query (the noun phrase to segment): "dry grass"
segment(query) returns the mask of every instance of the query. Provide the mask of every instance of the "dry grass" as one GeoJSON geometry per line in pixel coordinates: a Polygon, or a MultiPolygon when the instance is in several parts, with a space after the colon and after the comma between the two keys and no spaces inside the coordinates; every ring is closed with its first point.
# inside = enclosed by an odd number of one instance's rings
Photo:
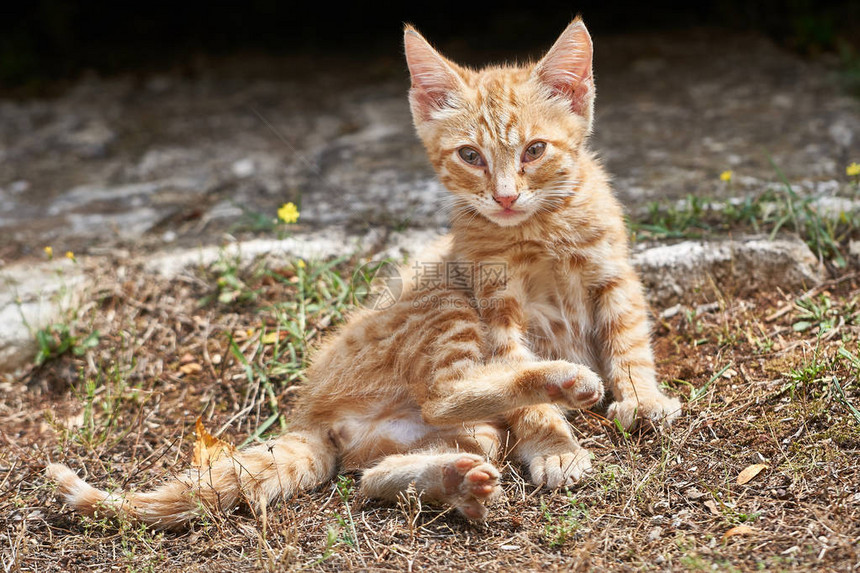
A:
{"type": "Polygon", "coordinates": [[[848,571],[860,569],[860,466],[860,423],[848,405],[860,406],[860,344],[860,281],[850,269],[797,304],[798,293],[769,293],[747,300],[716,292],[716,303],[656,321],[656,345],[662,377],[673,392],[686,398],[684,415],[670,430],[622,434],[595,415],[576,414],[571,421],[582,440],[595,453],[595,473],[569,493],[534,491],[517,466],[505,467],[505,495],[484,525],[474,525],[407,495],[397,508],[358,498],[349,478],[276,505],[264,519],[241,509],[229,516],[213,515],[183,534],[161,534],[130,523],[80,518],[59,503],[41,474],[46,460],[63,461],[102,487],[146,488],[189,464],[194,420],[200,414],[210,430],[238,444],[253,434],[276,432],[289,417],[294,386],[301,383],[305,348],[340,320],[348,302],[349,261],[329,267],[288,265],[268,273],[257,267],[240,271],[225,260],[222,266],[169,282],[156,280],[131,267],[113,271],[71,324],[73,334],[101,333],[98,347],[64,354],[2,381],[0,392],[0,559],[4,571],[393,570],[605,570],[848,571]],[[748,484],[735,482],[742,469],[758,462],[769,466],[748,484]],[[741,523],[752,530],[726,538],[725,533],[741,523]]]}

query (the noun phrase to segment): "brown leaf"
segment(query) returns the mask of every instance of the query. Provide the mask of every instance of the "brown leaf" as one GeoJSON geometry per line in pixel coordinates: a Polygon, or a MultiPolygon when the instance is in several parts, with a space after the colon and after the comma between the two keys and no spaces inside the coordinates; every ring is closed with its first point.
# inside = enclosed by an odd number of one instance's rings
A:
{"type": "Polygon", "coordinates": [[[752,527],[745,525],[740,525],[731,528],[724,534],[722,540],[725,544],[729,537],[740,535],[750,535],[755,533],[755,531],[752,527]]]}
{"type": "Polygon", "coordinates": [[[767,464],[752,464],[747,467],[742,471],[740,473],[737,478],[737,484],[742,485],[747,483],[757,476],[759,473],[768,468],[767,464]]]}
{"type": "Polygon", "coordinates": [[[200,364],[195,362],[190,362],[192,363],[183,364],[179,369],[181,373],[186,375],[195,374],[201,372],[203,368],[200,364]]]}
{"type": "Polygon", "coordinates": [[[715,501],[711,499],[704,501],[704,504],[712,514],[717,516],[721,515],[720,511],[715,501]]]}
{"type": "Polygon", "coordinates": [[[208,467],[224,454],[231,455],[237,450],[232,444],[218,438],[213,437],[204,427],[201,417],[197,417],[195,428],[196,439],[194,445],[191,465],[203,469],[208,467]]]}

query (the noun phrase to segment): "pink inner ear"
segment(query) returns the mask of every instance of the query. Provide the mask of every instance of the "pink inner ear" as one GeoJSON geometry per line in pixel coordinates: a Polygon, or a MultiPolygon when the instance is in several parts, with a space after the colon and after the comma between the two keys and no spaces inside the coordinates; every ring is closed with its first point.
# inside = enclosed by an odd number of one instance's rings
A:
{"type": "Polygon", "coordinates": [[[447,60],[435,51],[423,37],[413,30],[407,30],[404,39],[407,62],[410,72],[412,84],[411,98],[418,112],[423,119],[427,119],[432,111],[444,107],[451,92],[456,89],[459,84],[459,79],[447,60]]]}
{"type": "Polygon", "coordinates": [[[592,70],[592,43],[586,27],[578,21],[568,26],[547,54],[537,65],[536,71],[540,79],[556,93],[570,100],[572,112],[589,117],[594,94],[592,70]]]}

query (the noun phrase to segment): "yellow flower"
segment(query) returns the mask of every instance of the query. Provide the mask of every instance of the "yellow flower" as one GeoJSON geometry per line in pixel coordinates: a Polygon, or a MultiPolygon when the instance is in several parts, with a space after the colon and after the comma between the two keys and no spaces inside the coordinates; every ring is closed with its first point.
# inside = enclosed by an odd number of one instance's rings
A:
{"type": "Polygon", "coordinates": [[[730,170],[726,170],[720,174],[720,180],[724,182],[731,182],[733,176],[733,172],[730,170]]]}
{"type": "Polygon", "coordinates": [[[76,258],[73,252],[72,251],[68,251],[65,253],[65,257],[68,259],[76,262],[76,258]]]}
{"type": "Polygon", "coordinates": [[[51,246],[47,246],[43,248],[46,255],[49,259],[53,259],[53,250],[51,246]]]}
{"type": "Polygon", "coordinates": [[[294,223],[298,220],[300,213],[294,203],[288,202],[280,207],[277,212],[278,218],[286,223],[290,224],[294,223]]]}
{"type": "Polygon", "coordinates": [[[856,163],[857,162],[853,162],[846,167],[846,174],[852,177],[856,177],[860,176],[860,164],[856,163]]]}
{"type": "Polygon", "coordinates": [[[297,267],[301,269],[305,269],[306,268],[306,264],[304,260],[303,259],[299,259],[296,265],[297,265],[297,267]]]}

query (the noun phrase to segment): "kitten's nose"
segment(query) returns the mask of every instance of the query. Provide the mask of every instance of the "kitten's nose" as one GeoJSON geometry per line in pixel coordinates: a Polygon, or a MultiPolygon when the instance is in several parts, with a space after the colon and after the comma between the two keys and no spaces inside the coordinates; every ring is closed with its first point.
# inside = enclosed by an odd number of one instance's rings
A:
{"type": "Polygon", "coordinates": [[[516,194],[511,196],[499,196],[493,195],[494,201],[501,205],[503,208],[508,209],[516,202],[520,195],[516,194]]]}

